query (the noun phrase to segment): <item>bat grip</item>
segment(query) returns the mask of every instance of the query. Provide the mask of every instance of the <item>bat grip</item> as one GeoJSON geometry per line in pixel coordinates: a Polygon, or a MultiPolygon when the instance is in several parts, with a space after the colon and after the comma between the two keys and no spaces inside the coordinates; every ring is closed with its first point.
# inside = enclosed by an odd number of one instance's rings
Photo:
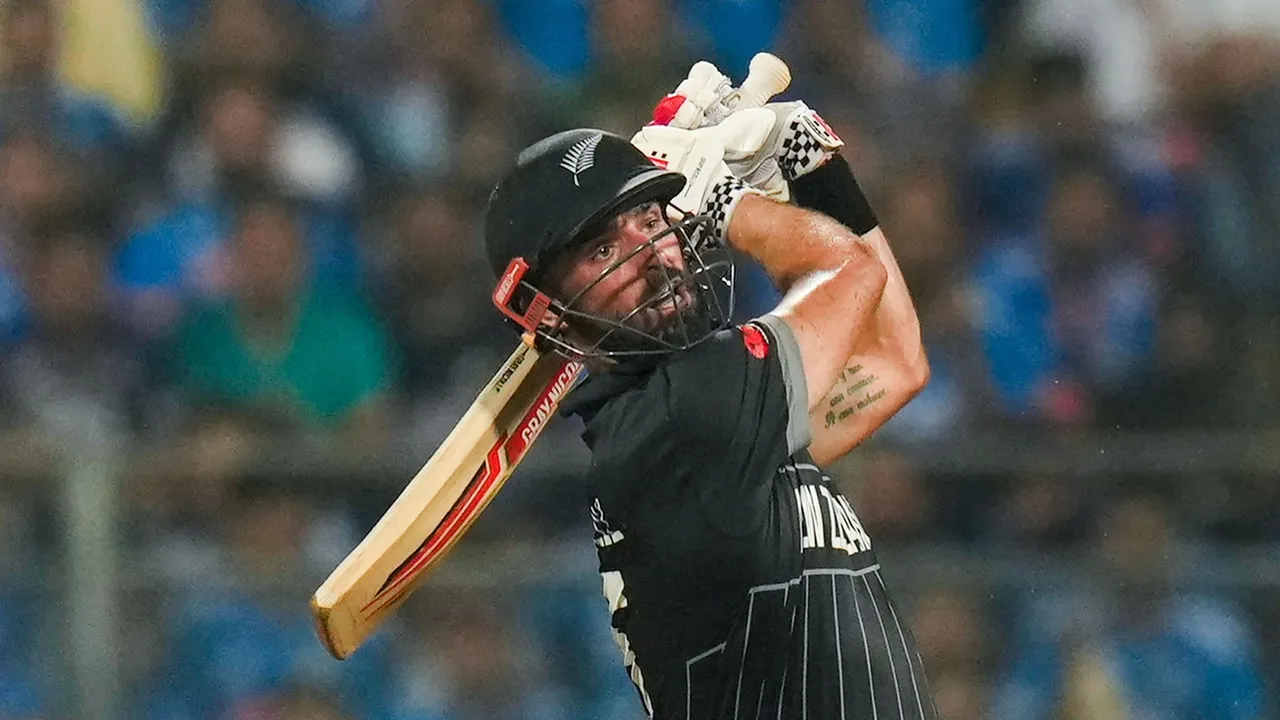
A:
{"type": "Polygon", "coordinates": [[[768,53],[758,53],[750,63],[748,75],[734,96],[730,96],[727,103],[731,110],[749,109],[762,106],[774,96],[782,92],[789,86],[791,78],[789,68],[782,60],[768,53]]]}

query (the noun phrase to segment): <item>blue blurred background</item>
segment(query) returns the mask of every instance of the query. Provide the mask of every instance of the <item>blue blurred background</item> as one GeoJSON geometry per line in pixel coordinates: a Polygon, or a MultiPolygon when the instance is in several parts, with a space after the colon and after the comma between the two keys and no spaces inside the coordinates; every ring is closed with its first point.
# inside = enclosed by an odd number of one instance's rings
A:
{"type": "MultiPolygon", "coordinates": [[[[513,343],[488,303],[478,224],[488,186],[523,144],[565,126],[594,125],[630,135],[696,58],[709,58],[738,80],[754,52],[769,48],[793,66],[793,90],[836,127],[892,241],[918,306],[935,374],[929,388],[867,446],[831,469],[869,527],[916,636],[945,717],[1068,720],[1275,718],[1280,644],[1280,188],[1280,2],[1256,0],[0,0],[0,719],[199,720],[637,719],[641,711],[608,633],[580,481],[583,455],[573,422],[560,420],[460,548],[386,630],[344,664],[329,659],[310,629],[308,595],[371,525],[455,421],[513,343]]],[[[767,308],[774,292],[759,274],[745,274],[745,313],[767,308]]]]}

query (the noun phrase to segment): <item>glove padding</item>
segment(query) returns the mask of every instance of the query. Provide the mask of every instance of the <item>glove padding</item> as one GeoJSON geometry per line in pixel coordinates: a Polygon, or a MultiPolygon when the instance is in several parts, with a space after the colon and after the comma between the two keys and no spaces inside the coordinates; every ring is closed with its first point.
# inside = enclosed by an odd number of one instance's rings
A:
{"type": "Polygon", "coordinates": [[[819,167],[839,151],[844,143],[818,114],[801,101],[766,104],[763,109],[774,112],[776,123],[764,148],[772,150],[772,157],[777,161],[783,177],[789,182],[805,175],[819,167]]]}
{"type": "Polygon", "coordinates": [[[733,112],[727,102],[735,91],[729,78],[721,73],[714,65],[706,61],[699,61],[692,66],[687,76],[674,91],[663,98],[654,109],[653,124],[663,125],[685,129],[695,129],[719,124],[733,112]]]}
{"type": "MultiPolygon", "coordinates": [[[[643,127],[630,141],[657,165],[682,174],[686,177],[685,189],[670,202],[674,208],[685,215],[707,215],[712,221],[711,231],[715,240],[724,243],[731,217],[745,194],[762,194],[760,190],[750,187],[734,175],[725,162],[726,150],[722,142],[709,133],[657,125],[643,127]]],[[[673,217],[678,221],[684,217],[673,217]]]]}
{"type": "Polygon", "coordinates": [[[735,176],[773,198],[784,201],[789,200],[789,190],[786,183],[804,175],[821,165],[842,147],[843,143],[820,116],[803,102],[768,103],[761,108],[734,110],[729,106],[736,93],[729,80],[710,63],[702,61],[695,64],[684,81],[654,109],[653,124],[705,132],[719,139],[726,148],[725,161],[735,176]],[[734,121],[744,114],[755,114],[750,120],[734,121]],[[756,142],[767,123],[768,129],[764,138],[756,142]],[[771,113],[767,120],[762,111],[771,113]]]}

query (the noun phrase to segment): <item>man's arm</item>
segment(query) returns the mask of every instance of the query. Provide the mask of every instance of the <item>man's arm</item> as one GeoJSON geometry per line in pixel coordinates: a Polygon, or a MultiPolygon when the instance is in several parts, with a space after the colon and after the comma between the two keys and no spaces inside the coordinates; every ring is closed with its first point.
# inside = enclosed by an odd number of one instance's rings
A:
{"type": "Polygon", "coordinates": [[[813,171],[791,182],[798,204],[830,215],[862,236],[888,274],[884,291],[869,324],[849,330],[855,334],[854,348],[834,386],[810,414],[811,453],[819,464],[835,460],[865,440],[925,387],[929,377],[929,367],[921,340],[919,320],[902,273],[877,219],[845,159],[837,154],[813,171]]]}
{"type": "Polygon", "coordinates": [[[930,370],[921,338],[918,318],[903,277],[882,230],[878,227],[861,237],[875,248],[876,255],[887,271],[887,281],[880,302],[869,323],[855,340],[855,348],[833,388],[810,413],[811,453],[818,464],[830,462],[842,456],[858,445],[886,422],[922,390],[928,382],[930,370]]]}
{"type": "Polygon", "coordinates": [[[889,276],[884,265],[877,259],[874,250],[849,228],[820,213],[775,202],[758,196],[750,195],[743,197],[729,223],[726,235],[728,244],[759,262],[784,294],[784,299],[770,314],[784,321],[794,336],[799,349],[807,390],[807,407],[812,414],[830,392],[856,349],[856,341],[869,324],[889,276]]]}

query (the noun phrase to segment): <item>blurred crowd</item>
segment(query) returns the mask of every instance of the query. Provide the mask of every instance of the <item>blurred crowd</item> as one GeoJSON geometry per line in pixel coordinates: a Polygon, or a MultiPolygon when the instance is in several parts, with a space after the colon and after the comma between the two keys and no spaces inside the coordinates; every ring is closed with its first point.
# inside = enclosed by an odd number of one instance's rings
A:
{"type": "MultiPolygon", "coordinates": [[[[870,531],[889,548],[927,544],[1086,557],[1095,571],[1000,594],[963,583],[918,587],[906,603],[942,708],[948,718],[1269,718],[1267,683],[1280,669],[1276,596],[1201,592],[1184,580],[1234,544],[1280,544],[1275,479],[1228,473],[1181,486],[1136,476],[1089,484],[1063,466],[1024,476],[962,477],[923,469],[914,457],[932,444],[988,435],[1268,429],[1280,414],[1280,5],[1272,0],[85,0],[0,0],[0,431],[9,446],[70,453],[122,443],[156,458],[125,487],[127,557],[146,582],[131,590],[126,671],[128,716],[153,720],[636,718],[640,709],[610,641],[605,610],[592,583],[513,584],[511,591],[427,590],[390,632],[342,665],[325,657],[305,614],[305,597],[390,500],[354,489],[320,501],[236,465],[261,447],[327,448],[370,457],[402,440],[433,447],[514,342],[486,299],[493,280],[481,257],[480,219],[489,186],[522,146],[552,131],[586,124],[630,135],[698,58],[740,79],[754,52],[771,49],[793,67],[792,96],[817,108],[838,132],[892,242],[921,315],[934,376],[926,391],[890,423],[847,484],[870,531]]],[[[48,616],[30,582],[57,544],[58,515],[40,495],[0,485],[0,718],[56,718],[67,712],[48,616]]],[[[587,510],[567,478],[521,491],[479,535],[547,539],[583,536],[587,510]]],[[[745,264],[739,309],[744,318],[768,308],[777,294],[760,271],[745,264]]],[[[572,429],[545,442],[568,448],[572,429]]]]}

